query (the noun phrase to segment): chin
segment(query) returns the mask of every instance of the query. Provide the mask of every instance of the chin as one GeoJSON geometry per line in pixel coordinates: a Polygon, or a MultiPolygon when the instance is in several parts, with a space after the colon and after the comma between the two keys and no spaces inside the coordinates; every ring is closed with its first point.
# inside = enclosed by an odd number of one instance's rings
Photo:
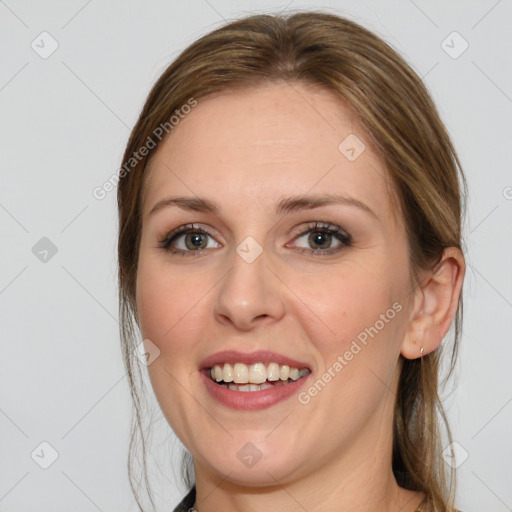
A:
{"type": "Polygon", "coordinates": [[[253,442],[249,440],[256,436],[238,436],[231,440],[227,446],[219,446],[215,453],[209,453],[200,457],[202,464],[206,465],[213,472],[235,484],[252,487],[274,486],[278,483],[282,484],[293,479],[304,466],[297,458],[297,449],[287,449],[277,438],[275,444],[265,441],[253,442]]]}

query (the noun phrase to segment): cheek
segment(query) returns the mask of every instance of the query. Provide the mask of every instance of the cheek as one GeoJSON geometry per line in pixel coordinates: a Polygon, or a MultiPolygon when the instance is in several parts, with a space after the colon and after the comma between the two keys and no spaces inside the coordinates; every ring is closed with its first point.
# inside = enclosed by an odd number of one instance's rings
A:
{"type": "Polygon", "coordinates": [[[147,368],[158,399],[166,401],[167,405],[161,404],[163,409],[169,412],[170,406],[180,408],[182,388],[190,389],[197,384],[197,370],[200,359],[199,345],[206,339],[205,335],[211,332],[206,326],[211,325],[212,308],[211,301],[215,280],[205,272],[188,272],[184,270],[171,269],[161,257],[143,254],[139,261],[136,298],[141,332],[144,339],[149,339],[160,351],[158,358],[147,368]]]}
{"type": "Polygon", "coordinates": [[[187,411],[190,407],[190,395],[182,390],[192,390],[197,376],[197,361],[191,357],[197,341],[201,339],[200,330],[205,321],[201,317],[201,299],[208,290],[207,286],[201,289],[201,280],[193,277],[176,276],[176,272],[169,272],[161,262],[151,262],[143,257],[139,263],[136,298],[141,332],[144,339],[148,339],[157,346],[160,352],[158,356],[147,368],[155,396],[167,420],[180,440],[186,444],[190,442],[188,433],[193,430],[189,421],[187,411]]]}
{"type": "Polygon", "coordinates": [[[344,269],[324,280],[324,286],[320,286],[315,280],[311,280],[309,288],[303,288],[297,294],[309,292],[304,301],[316,315],[311,322],[301,322],[317,355],[317,360],[322,361],[324,367],[318,368],[318,377],[325,385],[315,380],[302,399],[315,402],[314,408],[326,408],[330,416],[338,418],[337,424],[344,424],[348,430],[360,422],[387,397],[395,376],[406,317],[405,308],[401,302],[401,277],[392,275],[385,260],[373,259],[372,264],[365,264],[360,260],[344,267],[344,269]],[[353,416],[349,421],[345,416],[348,409],[353,416]]]}
{"type": "Polygon", "coordinates": [[[397,279],[393,279],[388,271],[386,264],[373,260],[372,264],[365,265],[360,261],[351,264],[344,265],[343,269],[320,277],[314,276],[306,281],[302,280],[296,281],[296,294],[313,314],[313,322],[303,322],[319,351],[332,360],[334,354],[339,354],[347,350],[352,340],[358,339],[364,343],[365,338],[392,333],[391,324],[397,324],[399,304],[393,308],[393,304],[398,302],[401,295],[397,279]]]}
{"type": "Polygon", "coordinates": [[[207,291],[199,278],[178,276],[176,271],[172,272],[159,262],[153,261],[148,258],[141,257],[137,277],[137,287],[136,300],[142,334],[158,345],[161,350],[165,350],[174,340],[178,332],[182,335],[184,329],[190,328],[197,324],[193,321],[198,309],[197,306],[207,291]]]}

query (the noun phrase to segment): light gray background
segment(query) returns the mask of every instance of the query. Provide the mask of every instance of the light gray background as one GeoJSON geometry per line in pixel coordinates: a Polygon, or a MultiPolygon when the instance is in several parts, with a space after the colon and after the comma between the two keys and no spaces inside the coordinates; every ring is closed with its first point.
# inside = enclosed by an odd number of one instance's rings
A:
{"type": "MultiPolygon", "coordinates": [[[[465,512],[499,512],[512,510],[512,392],[510,367],[512,359],[512,287],[511,258],[512,184],[511,161],[512,109],[511,34],[512,1],[405,1],[271,2],[214,0],[166,1],[34,1],[0,0],[0,138],[1,176],[0,199],[0,330],[0,511],[111,511],[136,510],[127,482],[125,462],[128,443],[129,395],[120,354],[117,316],[116,247],[117,224],[115,191],[99,202],[91,193],[118,170],[129,133],[152,83],[178,53],[199,36],[229,19],[246,13],[322,7],[347,16],[374,30],[401,52],[426,82],[456,145],[471,187],[466,229],[468,266],[465,284],[465,324],[458,374],[458,387],[446,401],[455,439],[469,455],[459,469],[458,506],[465,512]],[[469,48],[455,60],[446,53],[441,43],[455,30],[469,43],[469,48]],[[30,45],[46,30],[60,46],[45,60],[30,45]],[[31,250],[42,237],[50,238],[58,252],[44,263],[31,250]],[[41,464],[52,452],[39,443],[47,441],[59,455],[49,469],[43,469],[30,457],[35,448],[41,464]]],[[[158,492],[159,510],[171,510],[184,491],[162,459],[168,478],[162,478],[158,492]]],[[[168,442],[167,424],[157,414],[154,421],[162,440],[153,450],[165,456],[168,444],[177,458],[180,447],[168,442]]],[[[449,44],[460,50],[461,39],[449,44]]]]}

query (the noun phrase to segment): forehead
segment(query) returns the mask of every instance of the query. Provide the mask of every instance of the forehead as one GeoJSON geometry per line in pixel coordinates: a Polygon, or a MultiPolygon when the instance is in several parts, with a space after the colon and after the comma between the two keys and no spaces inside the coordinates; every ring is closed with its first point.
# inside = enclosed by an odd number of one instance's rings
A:
{"type": "Polygon", "coordinates": [[[361,123],[334,93],[312,85],[282,82],[223,92],[199,101],[197,106],[175,126],[169,137],[162,142],[151,160],[148,171],[143,212],[146,216],[153,204],[167,193],[175,193],[207,197],[227,203],[237,203],[240,207],[276,203],[286,192],[290,195],[335,192],[356,196],[382,213],[389,208],[388,188],[390,184],[386,170],[361,123]]]}

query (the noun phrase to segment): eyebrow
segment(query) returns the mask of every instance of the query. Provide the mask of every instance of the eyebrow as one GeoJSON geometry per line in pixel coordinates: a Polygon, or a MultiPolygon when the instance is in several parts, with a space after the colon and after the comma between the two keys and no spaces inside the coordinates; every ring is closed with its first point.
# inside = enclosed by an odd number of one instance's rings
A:
{"type": "MultiPolygon", "coordinates": [[[[358,199],[347,196],[343,196],[325,193],[327,194],[300,196],[293,196],[281,199],[277,204],[275,210],[278,215],[306,209],[312,209],[332,204],[350,205],[359,208],[377,219],[377,214],[366,204],[358,199]]],[[[212,213],[217,215],[220,211],[219,205],[207,199],[198,197],[170,197],[159,201],[152,208],[148,215],[148,217],[167,207],[175,206],[187,211],[212,213]]]]}

